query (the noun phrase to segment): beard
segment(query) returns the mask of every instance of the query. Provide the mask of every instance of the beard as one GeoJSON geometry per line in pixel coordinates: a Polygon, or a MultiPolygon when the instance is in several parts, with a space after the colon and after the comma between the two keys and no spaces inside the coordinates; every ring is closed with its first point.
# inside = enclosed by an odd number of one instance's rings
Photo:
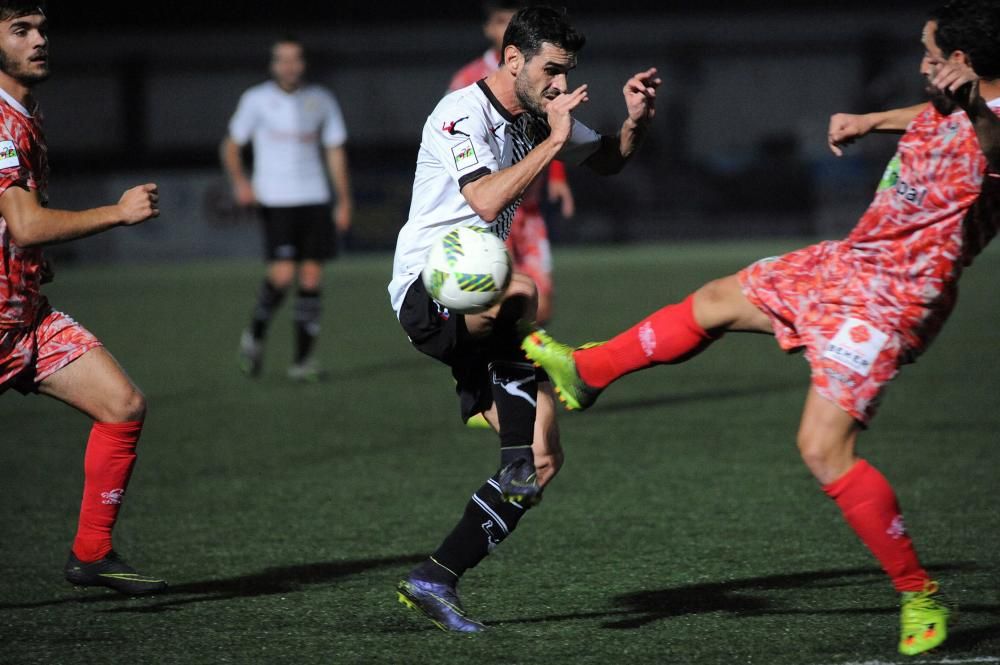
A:
{"type": "Polygon", "coordinates": [[[529,83],[523,75],[519,74],[515,80],[515,95],[521,107],[525,109],[528,113],[537,117],[546,118],[546,113],[541,103],[540,97],[535,95],[529,83]]]}
{"type": "Polygon", "coordinates": [[[50,75],[50,71],[47,62],[42,71],[30,71],[21,64],[14,61],[0,48],[0,71],[6,74],[20,83],[29,87],[48,79],[50,75]]]}

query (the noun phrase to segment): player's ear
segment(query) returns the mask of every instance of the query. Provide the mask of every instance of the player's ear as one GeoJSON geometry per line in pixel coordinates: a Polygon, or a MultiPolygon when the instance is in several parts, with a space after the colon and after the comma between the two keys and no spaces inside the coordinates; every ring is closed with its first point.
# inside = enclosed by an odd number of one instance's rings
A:
{"type": "Polygon", "coordinates": [[[505,65],[510,72],[516,76],[524,64],[524,58],[522,53],[515,45],[508,45],[504,50],[503,56],[505,65]]]}
{"type": "Polygon", "coordinates": [[[972,64],[970,59],[967,53],[959,49],[957,49],[948,56],[948,61],[967,66],[971,68],[972,64]]]}

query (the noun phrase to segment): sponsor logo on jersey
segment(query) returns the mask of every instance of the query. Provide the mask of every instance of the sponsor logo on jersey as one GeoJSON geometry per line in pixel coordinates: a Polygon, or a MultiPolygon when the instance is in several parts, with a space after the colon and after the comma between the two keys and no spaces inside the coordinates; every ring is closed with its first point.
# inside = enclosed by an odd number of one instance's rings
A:
{"type": "Polygon", "coordinates": [[[888,164],[880,182],[877,191],[881,192],[895,187],[899,178],[899,174],[901,165],[901,156],[897,153],[888,164]]]}
{"type": "Polygon", "coordinates": [[[0,169],[15,167],[20,166],[20,163],[14,142],[9,140],[0,141],[0,169]]]}
{"type": "Polygon", "coordinates": [[[922,206],[927,195],[928,191],[926,187],[919,187],[911,185],[904,180],[900,179],[895,186],[896,194],[901,197],[906,201],[917,206],[922,206]]]}
{"type": "Polygon", "coordinates": [[[460,171],[478,164],[478,160],[471,140],[465,140],[451,149],[455,162],[456,169],[460,171]]]}
{"type": "Polygon", "coordinates": [[[866,322],[848,317],[826,348],[823,357],[834,361],[848,368],[861,376],[868,376],[875,360],[888,340],[888,335],[872,327],[866,322]]]}
{"type": "Polygon", "coordinates": [[[457,125],[461,122],[468,119],[469,116],[466,116],[450,122],[444,122],[442,125],[442,130],[452,136],[459,135],[468,137],[470,135],[463,131],[457,129],[457,125]]]}

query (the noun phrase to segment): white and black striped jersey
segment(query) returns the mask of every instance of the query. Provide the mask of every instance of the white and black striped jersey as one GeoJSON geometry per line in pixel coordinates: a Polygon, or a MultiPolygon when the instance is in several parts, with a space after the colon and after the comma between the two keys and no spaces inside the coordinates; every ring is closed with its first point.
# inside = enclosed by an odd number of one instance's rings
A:
{"type": "MultiPolygon", "coordinates": [[[[484,220],[476,214],[461,193],[462,187],[482,177],[517,163],[550,133],[546,121],[527,112],[514,117],[502,106],[482,80],[443,97],[426,121],[418,154],[408,220],[398,235],[392,280],[389,289],[392,307],[398,313],[407,289],[419,276],[431,245],[436,238],[458,226],[477,226],[487,228],[502,239],[506,239],[520,198],[513,202],[494,220],[484,220]]],[[[579,165],[594,153],[600,145],[600,135],[574,119],[571,136],[559,154],[559,159],[579,165]]]]}

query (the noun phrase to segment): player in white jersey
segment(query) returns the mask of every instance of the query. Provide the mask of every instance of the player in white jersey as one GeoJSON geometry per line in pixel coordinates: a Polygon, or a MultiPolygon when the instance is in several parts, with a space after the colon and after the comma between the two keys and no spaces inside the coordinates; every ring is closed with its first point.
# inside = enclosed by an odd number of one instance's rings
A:
{"type": "Polygon", "coordinates": [[[232,183],[237,203],[242,206],[259,205],[263,221],[268,269],[257,298],[250,325],[243,333],[240,343],[241,368],[252,377],[260,373],[264,340],[270,321],[297,276],[298,290],[295,312],[296,350],[288,374],[293,380],[318,380],[322,374],[312,352],[320,329],[321,307],[320,293],[323,262],[336,254],[336,229],[345,233],[350,227],[353,206],[345,145],[347,134],[341,111],[334,95],[324,87],[304,82],[306,63],[302,44],[294,38],[284,38],[272,45],[271,80],[248,89],[242,96],[221,147],[222,164],[232,183]],[[252,143],[254,156],[252,180],[246,177],[240,148],[252,143]],[[330,223],[331,181],[337,197],[330,223]]]}
{"type": "Polygon", "coordinates": [[[505,32],[500,69],[479,82],[447,95],[432,112],[424,127],[418,155],[409,217],[399,234],[389,292],[393,309],[415,348],[451,366],[464,420],[481,413],[500,435],[500,470],[472,495],[459,522],[432,556],[416,567],[398,586],[400,602],[419,610],[445,631],[479,632],[483,625],[467,616],[456,593],[458,579],[512,532],[525,511],[540,500],[542,491],[558,471],[563,459],[554,413],[554,396],[546,377],[537,373],[518,348],[520,327],[534,321],[537,302],[533,281],[516,272],[500,304],[479,315],[453,314],[429,297],[419,277],[429,247],[438,236],[460,226],[476,226],[505,238],[524,190],[556,158],[606,174],[618,173],[639,145],[653,116],[656,90],[660,83],[653,68],[628,79],[623,89],[628,114],[617,136],[603,137],[574,119],[571,113],[589,99],[586,84],[571,90],[566,79],[585,40],[559,11],[534,6],[517,12],[505,32]]]}

